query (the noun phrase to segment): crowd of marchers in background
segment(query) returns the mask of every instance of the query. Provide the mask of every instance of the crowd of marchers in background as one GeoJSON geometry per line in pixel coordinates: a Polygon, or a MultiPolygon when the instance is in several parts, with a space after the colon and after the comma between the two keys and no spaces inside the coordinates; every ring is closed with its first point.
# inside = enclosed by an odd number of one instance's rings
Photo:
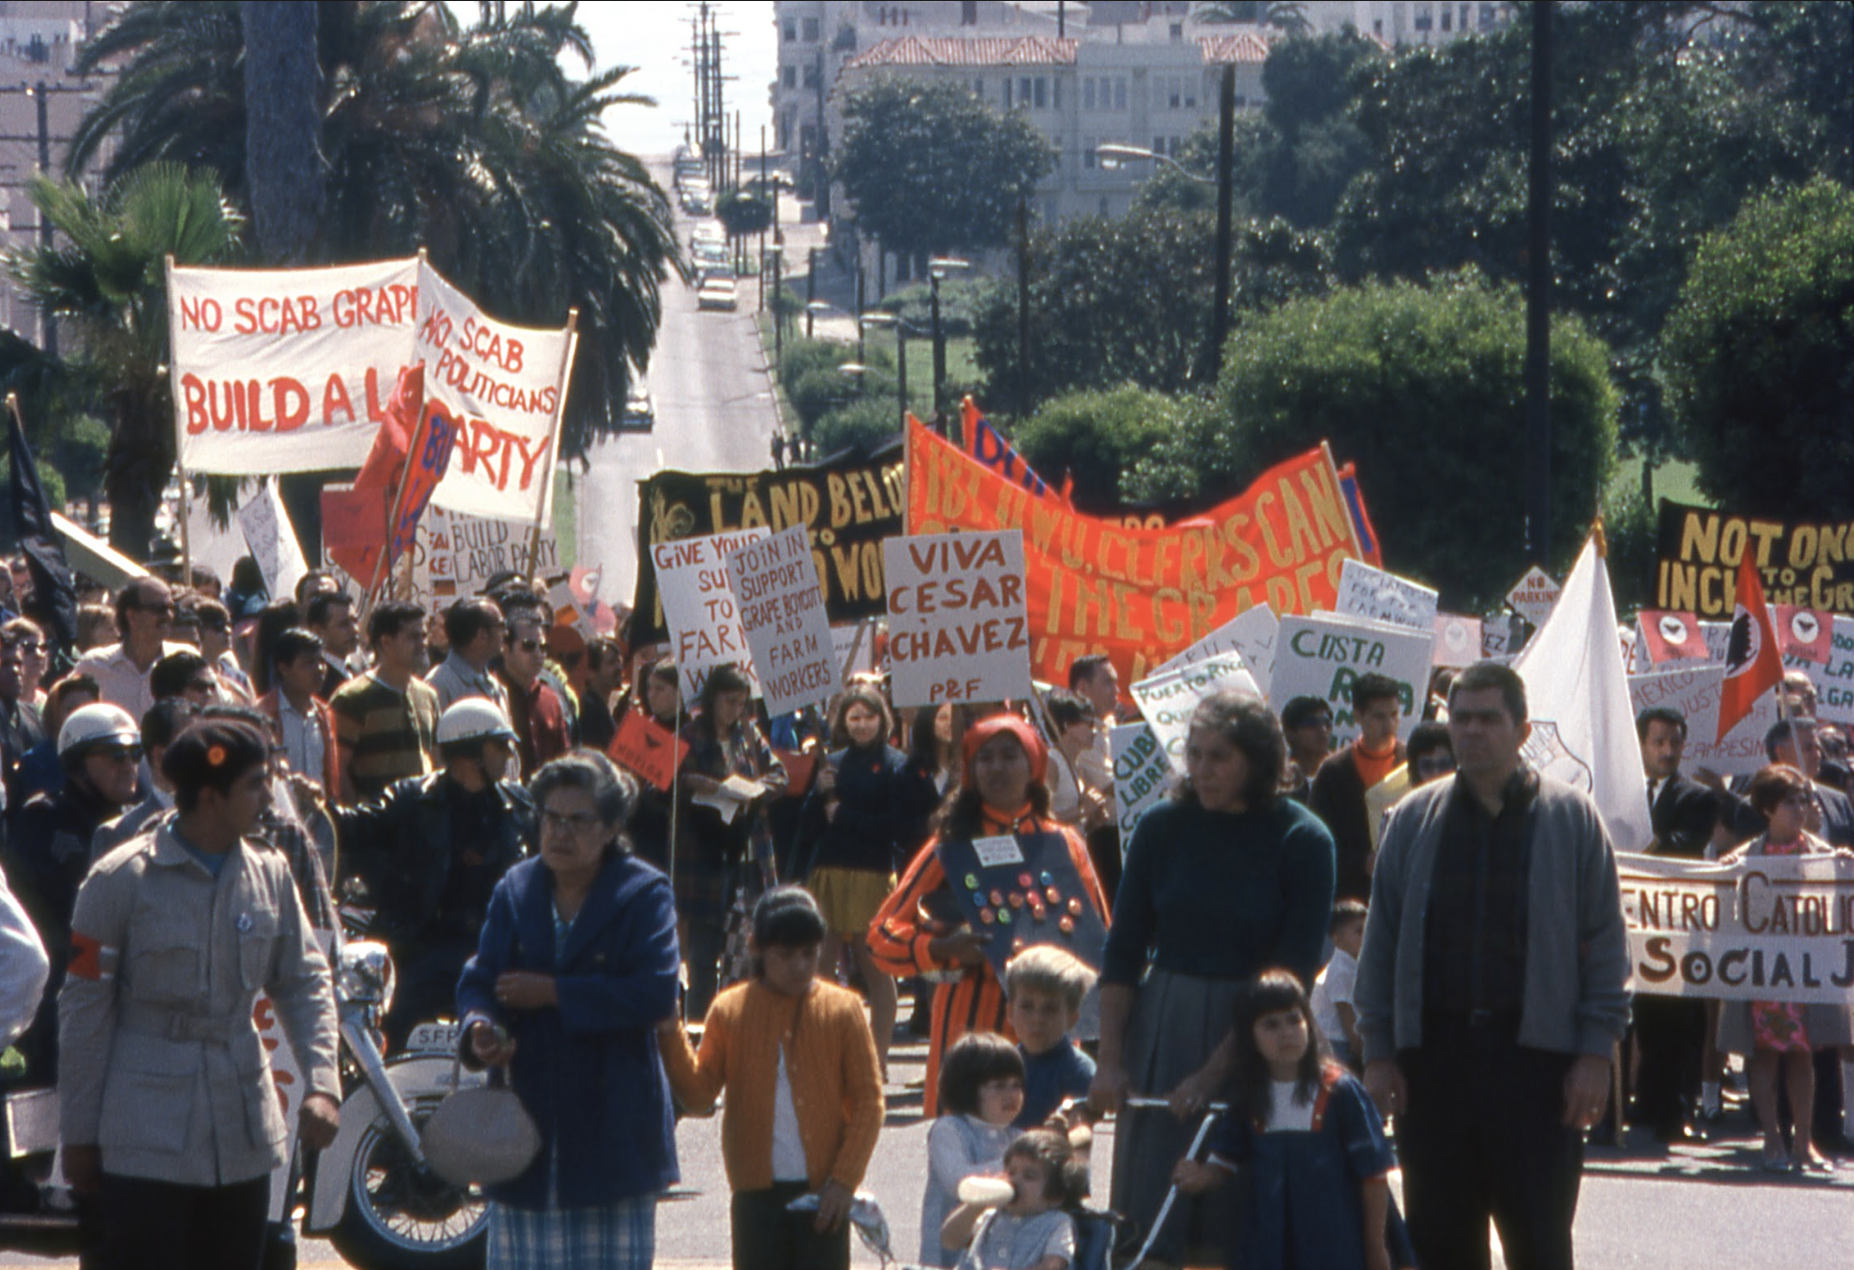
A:
{"type": "MultiPolygon", "coordinates": [[[[145,577],[83,600],[76,647],[57,648],[29,615],[0,622],[0,749],[6,801],[0,983],[15,1080],[60,1089],[63,1171],[78,1198],[95,1264],[257,1265],[267,1243],[270,1176],[287,1140],[251,1015],[255,994],[269,994],[304,1072],[299,1141],[312,1150],[333,1140],[341,1095],[329,947],[346,915],[390,946],[400,986],[382,1028],[390,1052],[421,1022],[458,1019],[463,1060],[507,1071],[543,1142],[527,1173],[490,1191],[491,1265],[650,1265],[657,1198],[678,1179],[674,1121],[721,1105],[737,1266],[847,1266],[853,1198],[882,1132],[892,1043],[925,1037],[929,1164],[919,1260],[934,1266],[1105,1266],[1116,1225],[1150,1232],[1174,1186],[1182,1196],[1153,1238],[1148,1264],[1486,1265],[1491,1221],[1513,1266],[1567,1266],[1584,1148],[1637,1121],[1667,1146],[1712,1133],[1747,1094],[1768,1170],[1825,1171],[1850,1150],[1843,1119],[1850,1011],[1821,1005],[1631,997],[1613,845],[1588,798],[1527,768],[1525,686],[1493,662],[1435,675],[1418,721],[1406,720],[1398,683],[1366,673],[1349,690],[1357,739],[1334,749],[1332,702],[1216,693],[1196,709],[1175,787],[1121,842],[1107,735],[1126,710],[1113,663],[1085,656],[1037,702],[895,710],[881,675],[854,675],[827,706],[768,719],[740,668],[709,669],[693,701],[666,651],[559,625],[541,589],[512,574],[434,614],[405,601],[358,605],[322,572],[273,602],[248,559],[226,587],[145,577]],[[607,758],[621,729],[640,724],[687,747],[664,789],[607,758]],[[979,887],[976,845],[1010,842],[1026,866],[1008,896],[979,887]],[[1111,1194],[1086,1194],[1092,1124],[1116,1116],[1111,1194]],[[1049,914],[1062,937],[999,942],[997,927],[1049,914]],[[1091,919],[1107,931],[1102,946],[1070,941],[1091,919]],[[1385,1181],[1403,1168],[1403,1212],[1385,1181]],[[1203,1116],[1220,1126],[1192,1153],[1203,1116]]],[[[1796,678],[1761,772],[1735,783],[1681,768],[1686,720],[1654,708],[1637,721],[1656,853],[1702,860],[1854,849],[1847,743],[1796,678]]],[[[22,568],[10,611],[32,611],[22,568]]]]}

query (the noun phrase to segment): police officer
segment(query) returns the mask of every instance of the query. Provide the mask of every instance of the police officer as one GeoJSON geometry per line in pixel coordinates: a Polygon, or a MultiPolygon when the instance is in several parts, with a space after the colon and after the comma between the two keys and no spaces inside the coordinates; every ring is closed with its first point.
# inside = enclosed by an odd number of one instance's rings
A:
{"type": "Polygon", "coordinates": [[[185,729],[167,749],[162,767],[175,789],[177,817],[103,857],[82,885],[72,920],[72,961],[59,1003],[62,1064],[59,1086],[64,1167],[76,1193],[94,1197],[104,1231],[98,1261],[104,1268],[218,1267],[252,1270],[262,1254],[272,1169],[284,1161],[286,1127],[252,1011],[259,991],[268,995],[303,1070],[301,1134],[309,1149],[326,1147],[338,1128],[337,1022],[329,967],[306,920],[288,866],[280,854],[250,836],[269,802],[267,738],[248,724],[206,719],[185,729]]]}
{"type": "Polygon", "coordinates": [[[455,1013],[455,988],[464,963],[474,954],[496,882],[529,851],[534,838],[534,810],[526,790],[505,778],[514,769],[516,734],[502,708],[485,698],[466,698],[453,704],[441,715],[436,732],[442,770],[430,776],[406,778],[390,786],[379,801],[358,807],[332,807],[343,849],[343,868],[364,880],[378,908],[371,932],[389,943],[399,977],[399,989],[384,1024],[389,1050],[401,1048],[414,1024],[455,1013]]]}
{"type": "Polygon", "coordinates": [[[90,866],[92,842],[96,829],[136,801],[136,779],[143,751],[139,727],[124,709],[99,702],[74,711],[60,728],[57,747],[65,781],[57,792],[35,794],[20,811],[3,858],[8,883],[34,923],[51,963],[51,973],[37,1019],[19,1045],[28,1063],[28,1081],[47,1085],[57,1077],[56,1000],[69,954],[71,914],[79,886],[90,866]]]}

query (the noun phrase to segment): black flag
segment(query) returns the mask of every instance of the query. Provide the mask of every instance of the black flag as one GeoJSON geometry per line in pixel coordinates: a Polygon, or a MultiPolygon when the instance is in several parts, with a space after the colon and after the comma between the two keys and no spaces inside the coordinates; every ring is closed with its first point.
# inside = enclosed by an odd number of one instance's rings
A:
{"type": "Polygon", "coordinates": [[[10,486],[13,514],[13,528],[33,580],[34,592],[33,616],[49,625],[48,634],[57,648],[75,651],[77,605],[73,581],[25,433],[16,395],[8,393],[10,486]]]}

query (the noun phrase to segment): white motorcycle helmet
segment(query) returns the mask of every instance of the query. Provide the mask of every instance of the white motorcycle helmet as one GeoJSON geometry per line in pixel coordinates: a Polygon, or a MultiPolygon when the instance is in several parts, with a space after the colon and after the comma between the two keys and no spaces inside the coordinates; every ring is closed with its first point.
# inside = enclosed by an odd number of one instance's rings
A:
{"type": "Polygon", "coordinates": [[[141,746],[141,737],[138,725],[126,710],[110,703],[96,703],[80,707],[65,720],[59,732],[57,749],[60,757],[82,752],[94,746],[107,744],[114,745],[141,746]]]}
{"type": "Polygon", "coordinates": [[[436,741],[440,747],[459,742],[497,738],[516,740],[517,735],[504,711],[488,698],[475,697],[457,701],[442,713],[436,729],[436,741]]]}

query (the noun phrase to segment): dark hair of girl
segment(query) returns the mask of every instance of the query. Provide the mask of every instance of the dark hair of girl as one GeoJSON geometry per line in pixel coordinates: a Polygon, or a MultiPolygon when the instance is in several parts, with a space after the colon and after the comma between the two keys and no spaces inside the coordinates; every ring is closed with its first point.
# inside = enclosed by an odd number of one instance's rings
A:
{"type": "Polygon", "coordinates": [[[939,706],[922,707],[916,710],[910,729],[909,758],[930,776],[935,775],[950,758],[958,753],[965,726],[965,708],[957,704],[950,703],[939,706]],[[940,708],[951,711],[952,737],[949,744],[943,748],[938,740],[935,723],[940,708]]]}
{"type": "Polygon", "coordinates": [[[759,948],[776,947],[784,949],[809,947],[823,943],[827,932],[826,924],[812,895],[803,886],[789,884],[776,887],[764,893],[755,904],[752,916],[752,936],[759,948]]]}
{"type": "Polygon", "coordinates": [[[1052,1128],[1040,1127],[1025,1131],[1008,1146],[1003,1155],[1005,1164],[1015,1157],[1032,1160],[1042,1167],[1046,1181],[1046,1198],[1057,1208],[1070,1208],[1080,1204],[1087,1196],[1089,1184],[1089,1168],[1087,1160],[1074,1152],[1066,1133],[1052,1128]]]}
{"type": "MultiPolygon", "coordinates": [[[[1241,797],[1248,812],[1268,811],[1275,806],[1286,759],[1286,742],[1280,723],[1260,697],[1237,689],[1222,689],[1199,701],[1190,726],[1214,731],[1243,754],[1250,771],[1241,797]]],[[[1197,802],[1197,795],[1188,776],[1178,781],[1173,797],[1184,803],[1197,802]]]]}
{"type": "Polygon", "coordinates": [[[894,730],[892,709],[880,688],[872,682],[849,682],[833,703],[830,717],[829,744],[832,749],[848,748],[853,744],[844,719],[852,705],[861,705],[881,717],[882,726],[876,742],[877,747],[886,745],[894,730]]]}
{"type": "Polygon", "coordinates": [[[1024,1080],[1025,1068],[1022,1056],[1015,1044],[998,1034],[975,1032],[960,1037],[944,1054],[939,1074],[939,1106],[941,1114],[977,1115],[979,1111],[979,1091],[983,1085],[996,1080],[1014,1078],[1020,1082],[1024,1080]]]}
{"type": "Polygon", "coordinates": [[[700,722],[704,733],[718,740],[722,739],[715,730],[713,722],[714,705],[720,696],[727,693],[738,692],[750,697],[752,688],[751,682],[743,671],[730,662],[713,667],[704,683],[699,698],[700,722]]]}
{"type": "Polygon", "coordinates": [[[1252,1121],[1266,1125],[1272,1108],[1272,1075],[1254,1040],[1255,1023],[1266,1015],[1289,1010],[1297,1011],[1305,1019],[1309,1042],[1297,1068],[1295,1101],[1311,1104],[1318,1089],[1324,1056],[1320,1037],[1308,996],[1297,977],[1286,969],[1272,968],[1261,971],[1240,990],[1231,1013],[1238,1046],[1234,1077],[1241,1113],[1252,1121]]]}

